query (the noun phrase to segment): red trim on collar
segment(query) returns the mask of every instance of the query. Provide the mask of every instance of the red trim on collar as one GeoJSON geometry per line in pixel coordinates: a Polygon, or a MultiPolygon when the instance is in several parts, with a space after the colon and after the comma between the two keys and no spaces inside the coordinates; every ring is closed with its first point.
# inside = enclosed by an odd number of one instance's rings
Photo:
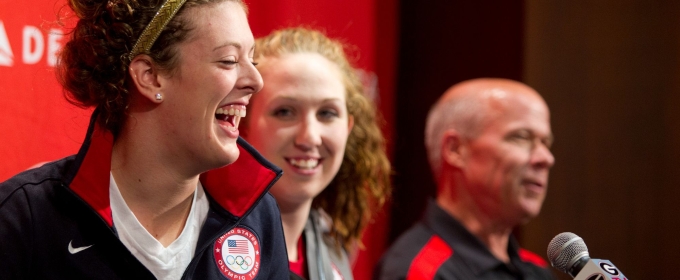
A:
{"type": "Polygon", "coordinates": [[[252,154],[239,145],[240,155],[236,162],[221,168],[209,171],[201,175],[201,182],[206,191],[213,197],[218,204],[231,213],[239,217],[243,216],[252,205],[260,198],[262,193],[266,191],[268,185],[278,176],[275,172],[262,166],[252,154]]]}
{"type": "MultiPolygon", "coordinates": [[[[243,216],[264,193],[269,185],[277,176],[276,172],[267,168],[258,161],[253,154],[249,153],[243,146],[239,145],[240,155],[236,162],[221,168],[209,171],[201,175],[201,181],[205,190],[214,198],[217,203],[230,213],[239,217],[243,216]]],[[[111,227],[113,223],[109,197],[110,174],[112,149],[114,140],[113,136],[108,130],[101,128],[98,124],[94,124],[93,134],[86,136],[90,138],[90,144],[86,151],[79,151],[86,153],[77,173],[69,185],[70,189],[80,197],[96,211],[105,221],[111,227]]]]}
{"type": "Polygon", "coordinates": [[[520,248],[518,252],[518,254],[520,258],[523,262],[527,262],[543,268],[547,268],[548,264],[546,260],[545,260],[541,257],[539,255],[527,250],[520,248]]]}
{"type": "Polygon", "coordinates": [[[95,210],[106,222],[111,227],[113,223],[109,197],[110,172],[111,164],[111,157],[113,142],[113,135],[109,132],[96,125],[90,139],[91,143],[76,175],[70,185],[71,190],[79,196],[95,210]]]}
{"type": "Polygon", "coordinates": [[[426,279],[434,279],[438,269],[453,255],[453,250],[445,241],[435,234],[430,239],[415,257],[410,266],[406,278],[407,280],[426,279]]]}
{"type": "Polygon", "coordinates": [[[304,243],[302,235],[298,239],[297,246],[298,256],[298,260],[294,261],[289,260],[289,268],[291,271],[304,279],[309,279],[306,262],[306,247],[304,243]]]}

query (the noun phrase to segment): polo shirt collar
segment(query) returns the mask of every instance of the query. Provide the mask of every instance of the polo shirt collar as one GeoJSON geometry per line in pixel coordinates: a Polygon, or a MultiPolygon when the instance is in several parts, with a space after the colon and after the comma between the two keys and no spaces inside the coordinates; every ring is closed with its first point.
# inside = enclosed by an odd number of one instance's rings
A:
{"type": "MultiPolygon", "coordinates": [[[[454,255],[458,255],[469,267],[474,273],[478,276],[501,265],[506,266],[506,264],[494,257],[485,244],[472,234],[456,219],[436,204],[434,200],[429,200],[425,213],[424,224],[431,229],[439,236],[453,249],[454,255]]],[[[520,247],[514,237],[511,234],[508,246],[508,252],[511,263],[515,264],[521,261],[518,252],[520,247]]]]}

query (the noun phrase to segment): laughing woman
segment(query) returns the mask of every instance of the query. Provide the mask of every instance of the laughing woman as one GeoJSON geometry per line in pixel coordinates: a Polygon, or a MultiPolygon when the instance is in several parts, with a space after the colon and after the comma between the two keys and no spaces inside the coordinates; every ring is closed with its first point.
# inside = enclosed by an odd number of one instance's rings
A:
{"type": "Polygon", "coordinates": [[[384,140],[376,122],[376,114],[373,105],[363,94],[363,87],[345,56],[342,45],[313,30],[298,28],[278,31],[256,41],[256,59],[265,83],[263,90],[249,104],[249,121],[244,129],[245,137],[266,157],[284,170],[284,175],[271,190],[281,208],[283,225],[291,270],[306,279],[353,279],[347,253],[359,240],[362,232],[373,211],[384,202],[390,191],[390,165],[384,150],[384,140]]]}
{"type": "Polygon", "coordinates": [[[61,55],[60,78],[70,101],[84,107],[95,107],[85,140],[78,154],[23,172],[0,185],[0,279],[225,279],[288,279],[288,266],[280,217],[274,198],[266,193],[280,175],[281,170],[265,160],[239,137],[239,122],[252,95],[262,88],[262,79],[253,63],[254,40],[247,21],[245,5],[239,0],[112,0],[108,1],[70,0],[69,4],[79,21],[61,55]]]}

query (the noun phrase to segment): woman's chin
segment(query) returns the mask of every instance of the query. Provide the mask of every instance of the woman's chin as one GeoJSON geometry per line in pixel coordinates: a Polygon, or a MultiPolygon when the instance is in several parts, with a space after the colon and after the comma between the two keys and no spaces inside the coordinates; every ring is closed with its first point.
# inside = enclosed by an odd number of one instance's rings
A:
{"type": "Polygon", "coordinates": [[[210,169],[220,168],[232,164],[237,160],[240,155],[240,151],[235,141],[230,141],[227,143],[218,143],[219,147],[213,150],[212,154],[208,156],[209,168],[210,169]]]}
{"type": "Polygon", "coordinates": [[[222,166],[227,166],[225,165],[233,164],[237,160],[240,155],[240,151],[237,146],[237,145],[233,144],[223,148],[223,154],[220,158],[222,166]]]}

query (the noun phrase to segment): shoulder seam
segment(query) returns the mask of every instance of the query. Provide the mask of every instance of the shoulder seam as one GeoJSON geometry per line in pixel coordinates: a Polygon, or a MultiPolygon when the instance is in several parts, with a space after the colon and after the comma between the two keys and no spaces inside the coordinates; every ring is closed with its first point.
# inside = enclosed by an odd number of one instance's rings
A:
{"type": "MultiPolygon", "coordinates": [[[[55,178],[49,177],[50,178],[45,178],[37,182],[26,182],[22,184],[15,187],[15,189],[8,193],[8,195],[1,201],[0,202],[0,209],[4,204],[4,203],[12,197],[13,197],[15,193],[19,190],[24,190],[27,186],[32,185],[36,186],[41,184],[47,181],[59,181],[61,180],[55,178]]],[[[9,186],[4,186],[0,185],[0,187],[7,187],[9,186]]]]}

